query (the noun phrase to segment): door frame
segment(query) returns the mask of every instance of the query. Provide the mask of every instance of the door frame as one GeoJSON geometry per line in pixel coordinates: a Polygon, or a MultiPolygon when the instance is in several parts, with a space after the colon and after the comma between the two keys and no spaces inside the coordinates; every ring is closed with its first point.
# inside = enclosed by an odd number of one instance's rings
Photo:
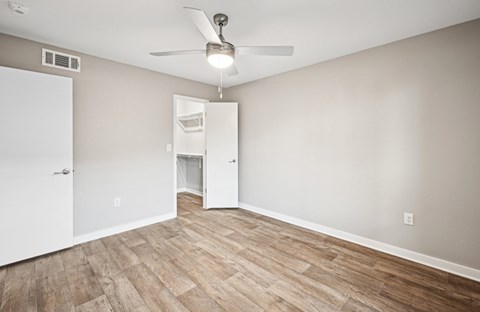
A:
{"type": "MultiPolygon", "coordinates": [[[[176,94],[174,94],[173,99],[173,114],[172,118],[173,122],[173,134],[172,153],[173,175],[173,199],[175,216],[178,216],[177,201],[177,150],[176,145],[177,137],[176,133],[177,121],[177,101],[188,101],[200,103],[204,104],[206,110],[206,105],[210,102],[209,100],[187,96],[176,94]]],[[[202,168],[203,172],[203,207],[205,204],[205,160],[205,149],[203,152],[202,168]]],[[[204,121],[204,128],[205,126],[205,119],[204,121]]]]}

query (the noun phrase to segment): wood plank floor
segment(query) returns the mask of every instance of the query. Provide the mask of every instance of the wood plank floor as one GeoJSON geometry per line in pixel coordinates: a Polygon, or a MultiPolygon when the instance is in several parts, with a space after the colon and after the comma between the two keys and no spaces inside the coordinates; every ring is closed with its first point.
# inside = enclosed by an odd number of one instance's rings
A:
{"type": "Polygon", "coordinates": [[[56,311],[98,312],[104,311],[127,312],[187,311],[455,311],[480,311],[480,284],[463,278],[304,229],[239,209],[205,210],[200,208],[201,198],[182,193],[179,197],[179,218],[80,245],[70,249],[0,268],[0,311],[56,311]]]}

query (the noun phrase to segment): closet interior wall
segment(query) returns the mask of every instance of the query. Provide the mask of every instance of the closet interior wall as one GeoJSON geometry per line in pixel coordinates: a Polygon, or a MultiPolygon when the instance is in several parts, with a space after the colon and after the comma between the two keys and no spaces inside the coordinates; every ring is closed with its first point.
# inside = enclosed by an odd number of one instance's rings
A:
{"type": "Polygon", "coordinates": [[[188,192],[203,196],[203,155],[205,148],[205,140],[203,124],[204,124],[204,114],[205,108],[203,104],[194,102],[184,101],[177,101],[176,139],[177,165],[177,192],[188,192]]]}

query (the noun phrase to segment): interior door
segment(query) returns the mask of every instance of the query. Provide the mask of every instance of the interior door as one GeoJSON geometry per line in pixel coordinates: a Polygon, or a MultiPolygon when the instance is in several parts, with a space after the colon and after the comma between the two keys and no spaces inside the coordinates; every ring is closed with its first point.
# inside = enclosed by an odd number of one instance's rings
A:
{"type": "Polygon", "coordinates": [[[72,246],[73,242],[73,181],[71,172],[72,168],[72,78],[62,77],[4,67],[0,67],[0,266],[72,246]]]}
{"type": "Polygon", "coordinates": [[[204,196],[206,196],[206,203],[205,208],[238,208],[238,104],[225,102],[219,103],[209,102],[206,107],[205,128],[206,161],[205,168],[205,185],[204,196]]]}

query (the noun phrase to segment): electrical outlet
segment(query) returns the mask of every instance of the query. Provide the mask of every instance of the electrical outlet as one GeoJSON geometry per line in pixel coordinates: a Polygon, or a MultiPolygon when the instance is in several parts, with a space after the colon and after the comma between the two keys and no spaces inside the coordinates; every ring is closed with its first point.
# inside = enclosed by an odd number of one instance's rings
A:
{"type": "Polygon", "coordinates": [[[120,207],[121,205],[121,197],[118,197],[114,198],[114,207],[120,207]]]}
{"type": "Polygon", "coordinates": [[[414,218],[413,213],[409,213],[405,212],[404,215],[404,224],[413,226],[414,224],[414,218]]]}

